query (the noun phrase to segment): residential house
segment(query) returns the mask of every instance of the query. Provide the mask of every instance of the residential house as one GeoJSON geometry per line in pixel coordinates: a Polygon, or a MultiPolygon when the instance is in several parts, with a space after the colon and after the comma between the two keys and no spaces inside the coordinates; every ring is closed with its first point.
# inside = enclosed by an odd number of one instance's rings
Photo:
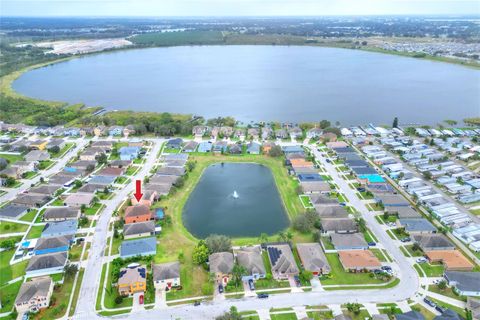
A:
{"type": "Polygon", "coordinates": [[[28,206],[17,204],[8,204],[0,208],[0,218],[13,219],[19,219],[25,215],[26,213],[30,211],[30,207],[28,206]]]}
{"type": "Polygon", "coordinates": [[[288,132],[284,129],[279,129],[275,130],[275,137],[278,139],[287,139],[288,137],[288,132]]]}
{"type": "Polygon", "coordinates": [[[249,128],[248,127],[247,132],[248,137],[250,137],[255,140],[258,140],[260,135],[260,129],[258,128],[249,128]]]}
{"type": "Polygon", "coordinates": [[[103,151],[97,148],[87,148],[80,154],[79,159],[81,160],[96,161],[97,158],[102,152],[103,151]]]}
{"type": "Polygon", "coordinates": [[[112,176],[117,177],[123,175],[125,171],[125,168],[113,167],[106,167],[96,173],[101,176],[112,176]]]}
{"type": "Polygon", "coordinates": [[[44,195],[52,197],[56,194],[56,192],[62,189],[62,187],[57,185],[39,185],[41,186],[34,187],[28,190],[28,193],[33,194],[44,195]]]}
{"type": "Polygon", "coordinates": [[[138,158],[139,156],[140,151],[140,147],[122,147],[119,149],[120,159],[123,160],[134,160],[138,158]]]}
{"type": "Polygon", "coordinates": [[[265,266],[263,262],[261,247],[259,246],[251,246],[247,247],[243,247],[239,249],[235,250],[235,252],[237,263],[245,268],[247,272],[246,274],[242,276],[242,281],[257,280],[265,277],[266,273],[265,266]]]}
{"type": "Polygon", "coordinates": [[[310,139],[314,139],[318,138],[323,134],[323,130],[319,128],[312,128],[308,130],[306,134],[306,137],[310,139]]]}
{"type": "Polygon", "coordinates": [[[210,272],[214,274],[216,278],[217,283],[225,285],[227,284],[231,276],[234,264],[234,255],[230,252],[218,252],[210,255],[209,258],[209,266],[210,272]]]}
{"type": "Polygon", "coordinates": [[[419,234],[417,235],[413,235],[412,240],[417,243],[423,251],[444,250],[454,250],[455,246],[447,237],[441,234],[419,234]]]}
{"type": "Polygon", "coordinates": [[[134,162],[131,160],[113,160],[107,165],[114,168],[127,168],[134,162]]]}
{"type": "Polygon", "coordinates": [[[415,234],[434,233],[437,231],[436,227],[427,220],[423,218],[417,218],[413,219],[398,219],[397,222],[397,226],[401,228],[405,228],[403,229],[410,234],[415,234]]]}
{"type": "Polygon", "coordinates": [[[192,153],[190,152],[195,152],[196,149],[198,145],[198,142],[194,141],[188,141],[183,148],[183,152],[192,153]]]}
{"type": "Polygon", "coordinates": [[[146,237],[155,235],[155,231],[156,227],[154,221],[147,221],[145,222],[141,222],[126,224],[124,225],[123,230],[124,239],[131,239],[135,238],[146,237]]]}
{"type": "Polygon", "coordinates": [[[158,264],[152,264],[153,277],[153,281],[155,289],[165,291],[169,291],[173,287],[177,287],[181,285],[180,278],[180,263],[178,261],[172,262],[158,264]]]}
{"type": "Polygon", "coordinates": [[[197,126],[194,126],[192,129],[192,135],[194,135],[196,137],[202,137],[207,134],[211,131],[210,127],[201,125],[197,126]]]}
{"type": "Polygon", "coordinates": [[[33,313],[37,312],[42,309],[49,307],[51,298],[53,291],[54,283],[50,277],[46,276],[47,277],[42,277],[34,278],[29,281],[23,282],[15,300],[15,308],[18,314],[23,314],[31,312],[33,313]]]}
{"type": "Polygon", "coordinates": [[[345,234],[350,233],[355,233],[359,231],[357,225],[353,219],[345,218],[334,219],[330,218],[325,218],[321,220],[321,228],[322,232],[328,234],[337,233],[341,233],[345,234]]]}
{"type": "Polygon", "coordinates": [[[472,318],[476,320],[476,319],[480,319],[480,299],[476,299],[471,297],[467,297],[467,309],[471,311],[472,313],[472,318]]]}
{"type": "Polygon", "coordinates": [[[171,149],[181,149],[183,144],[183,139],[179,138],[174,138],[169,140],[168,140],[166,144],[166,148],[171,149]]]}
{"type": "Polygon", "coordinates": [[[118,291],[121,296],[128,296],[137,293],[141,292],[145,292],[147,287],[147,269],[145,265],[136,266],[131,266],[121,269],[118,279],[118,291]]]}
{"type": "Polygon", "coordinates": [[[88,207],[91,206],[94,200],[95,196],[92,194],[79,193],[75,193],[67,196],[64,202],[66,206],[75,207],[79,207],[84,206],[88,207]]]}
{"type": "Polygon", "coordinates": [[[51,274],[62,273],[67,262],[67,252],[57,252],[55,253],[46,254],[38,255],[34,255],[30,260],[26,268],[25,272],[25,276],[29,278],[34,277],[42,276],[51,274]]]}
{"type": "Polygon", "coordinates": [[[17,175],[18,175],[22,176],[23,174],[28,172],[35,171],[36,169],[37,162],[21,161],[17,161],[11,166],[17,168],[17,175]]]}
{"type": "Polygon", "coordinates": [[[89,136],[93,136],[94,134],[94,128],[90,127],[83,127],[81,128],[80,128],[79,132],[82,137],[89,136]]]}
{"type": "Polygon", "coordinates": [[[480,297],[480,272],[472,272],[450,271],[445,271],[444,276],[449,286],[451,286],[455,292],[462,296],[473,296],[480,297]]]}
{"type": "Polygon", "coordinates": [[[99,126],[93,129],[93,131],[95,136],[98,137],[106,135],[108,131],[106,127],[104,126],[99,126]]]}
{"type": "Polygon", "coordinates": [[[22,205],[27,206],[32,208],[37,207],[41,207],[51,200],[50,196],[35,194],[19,194],[12,202],[12,204],[18,205],[22,205]]]}
{"type": "Polygon", "coordinates": [[[333,133],[329,132],[328,132],[321,134],[319,138],[321,139],[319,140],[330,142],[335,142],[337,139],[337,135],[333,133]]]}
{"type": "Polygon", "coordinates": [[[111,126],[108,130],[109,137],[110,136],[121,136],[123,132],[123,127],[119,126],[111,126]]]}
{"type": "Polygon", "coordinates": [[[130,135],[134,135],[135,133],[135,129],[133,125],[127,125],[123,130],[123,135],[128,138],[130,135]]]}
{"type": "Polygon", "coordinates": [[[339,205],[314,205],[314,208],[316,212],[320,218],[321,219],[329,218],[332,219],[337,218],[335,219],[347,218],[349,217],[349,213],[347,212],[343,206],[339,205]]]}
{"type": "Polygon", "coordinates": [[[49,140],[46,147],[49,149],[54,147],[58,147],[60,150],[66,146],[65,140],[63,139],[53,139],[49,140]]]}
{"type": "Polygon", "coordinates": [[[44,228],[41,236],[42,238],[47,237],[64,236],[73,235],[76,233],[78,225],[78,221],[76,220],[63,220],[65,221],[49,222],[47,223],[44,228]]]}
{"type": "Polygon", "coordinates": [[[402,314],[395,314],[394,316],[395,320],[425,320],[425,318],[420,312],[414,311],[410,311],[402,314]]]}
{"type": "Polygon", "coordinates": [[[236,144],[232,144],[228,146],[229,153],[232,154],[241,154],[242,152],[242,145],[236,144]]]}
{"type": "Polygon", "coordinates": [[[127,207],[125,211],[125,215],[124,219],[126,224],[134,223],[139,222],[144,222],[149,221],[154,219],[153,213],[150,210],[148,206],[140,204],[136,205],[127,207]]]}
{"type": "Polygon", "coordinates": [[[374,254],[374,253],[368,250],[343,250],[338,252],[339,259],[344,269],[348,271],[374,270],[380,268],[382,264],[374,254]]]}
{"type": "Polygon", "coordinates": [[[257,155],[260,154],[261,147],[259,143],[254,142],[250,142],[247,146],[247,153],[249,154],[253,154],[257,155]]]}
{"type": "Polygon", "coordinates": [[[37,141],[32,141],[29,145],[29,149],[32,150],[45,150],[47,146],[48,142],[49,141],[43,140],[35,140],[37,141]]]}
{"type": "Polygon", "coordinates": [[[312,181],[310,182],[300,182],[301,190],[302,188],[303,193],[308,194],[329,194],[331,190],[330,187],[329,183],[322,181],[312,181]]]}
{"type": "Polygon", "coordinates": [[[198,147],[197,152],[204,153],[210,152],[212,150],[212,146],[213,146],[212,142],[208,141],[207,142],[203,142],[199,143],[198,147]]]}
{"type": "Polygon", "coordinates": [[[472,263],[458,250],[433,250],[431,251],[424,251],[426,257],[431,263],[440,262],[444,265],[445,269],[451,271],[471,271],[474,267],[473,263],[472,263]]]}
{"type": "Polygon", "coordinates": [[[262,148],[263,154],[267,154],[268,155],[271,149],[276,146],[273,142],[265,142],[264,144],[263,142],[262,148]]]}
{"type": "Polygon", "coordinates": [[[288,130],[288,132],[291,138],[295,139],[297,138],[301,138],[303,134],[303,130],[298,127],[293,127],[288,130]]]}
{"type": "Polygon", "coordinates": [[[68,220],[77,220],[80,216],[81,213],[79,208],[65,207],[49,207],[45,209],[43,216],[43,221],[50,222],[68,220]]]}
{"type": "Polygon", "coordinates": [[[97,176],[93,176],[88,182],[90,184],[100,185],[104,186],[108,186],[114,183],[114,182],[116,178],[115,176],[107,176],[95,175],[97,176]]]}
{"type": "Polygon", "coordinates": [[[68,251],[73,239],[73,234],[68,236],[63,236],[43,238],[38,239],[35,245],[34,250],[34,254],[37,255],[47,254],[59,252],[64,252],[68,251]]]}
{"type": "Polygon", "coordinates": [[[270,139],[273,135],[273,130],[271,128],[267,127],[263,127],[262,130],[261,136],[262,140],[266,140],[270,139]]]}
{"type": "Polygon", "coordinates": [[[33,150],[26,154],[25,157],[25,161],[29,162],[33,162],[46,161],[50,159],[50,155],[47,151],[39,150],[33,150]]]}
{"type": "Polygon", "coordinates": [[[315,275],[319,275],[326,274],[330,273],[331,268],[323,251],[319,243],[297,243],[296,248],[301,262],[304,269],[311,272],[315,275]]]}
{"type": "Polygon", "coordinates": [[[362,233],[344,234],[340,234],[336,233],[331,235],[331,241],[336,250],[340,251],[341,250],[367,250],[369,247],[362,233]]]}
{"type": "Polygon", "coordinates": [[[94,194],[97,192],[102,192],[104,191],[106,187],[105,185],[88,183],[86,184],[85,184],[76,191],[79,193],[85,193],[94,194]]]}
{"type": "Polygon", "coordinates": [[[168,167],[161,167],[158,169],[157,170],[156,175],[159,176],[178,176],[176,177],[183,176],[185,173],[185,168],[183,167],[170,167],[166,166],[168,167]]]}
{"type": "Polygon", "coordinates": [[[156,255],[156,237],[149,237],[147,238],[143,238],[125,241],[122,242],[119,250],[121,258],[126,258],[136,256],[141,256],[156,255]]]}
{"type": "Polygon", "coordinates": [[[273,244],[267,246],[267,251],[271,267],[272,274],[274,279],[281,280],[288,279],[288,277],[298,275],[299,271],[298,266],[297,266],[291,249],[289,245],[285,243],[286,244],[273,244]]]}

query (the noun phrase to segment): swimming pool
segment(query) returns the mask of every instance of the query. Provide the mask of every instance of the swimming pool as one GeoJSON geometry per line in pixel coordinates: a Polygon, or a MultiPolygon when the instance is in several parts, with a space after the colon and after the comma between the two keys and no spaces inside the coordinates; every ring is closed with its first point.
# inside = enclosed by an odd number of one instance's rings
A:
{"type": "Polygon", "coordinates": [[[379,175],[377,174],[366,174],[364,175],[359,175],[360,180],[361,179],[365,179],[369,181],[371,183],[381,183],[386,181],[379,175]]]}

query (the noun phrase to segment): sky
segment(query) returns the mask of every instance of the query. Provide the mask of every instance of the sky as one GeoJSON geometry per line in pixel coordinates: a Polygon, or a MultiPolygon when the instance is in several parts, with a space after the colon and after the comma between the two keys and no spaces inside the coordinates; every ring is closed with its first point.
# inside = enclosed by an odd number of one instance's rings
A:
{"type": "Polygon", "coordinates": [[[480,1],[476,0],[0,0],[0,16],[60,16],[129,16],[136,17],[199,16],[316,16],[339,15],[430,15],[451,15],[480,14],[480,1]]]}

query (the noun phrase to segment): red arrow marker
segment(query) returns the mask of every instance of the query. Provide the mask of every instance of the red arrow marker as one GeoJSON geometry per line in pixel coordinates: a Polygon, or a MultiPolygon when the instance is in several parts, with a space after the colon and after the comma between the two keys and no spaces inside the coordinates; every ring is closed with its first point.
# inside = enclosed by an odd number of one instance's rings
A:
{"type": "Polygon", "coordinates": [[[134,195],[138,203],[140,201],[143,195],[143,193],[141,191],[141,180],[136,180],[136,193],[135,191],[134,195]]]}

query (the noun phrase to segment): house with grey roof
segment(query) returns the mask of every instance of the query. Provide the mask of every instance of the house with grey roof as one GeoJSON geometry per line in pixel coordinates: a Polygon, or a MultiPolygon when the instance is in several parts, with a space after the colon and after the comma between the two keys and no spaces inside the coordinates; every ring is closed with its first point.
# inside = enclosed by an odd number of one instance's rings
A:
{"type": "Polygon", "coordinates": [[[78,193],[86,193],[93,194],[97,192],[102,192],[105,188],[106,186],[108,189],[108,186],[104,185],[89,183],[87,183],[77,190],[78,193]]]}
{"type": "Polygon", "coordinates": [[[181,285],[180,278],[180,263],[177,261],[173,262],[158,264],[152,264],[153,277],[153,281],[155,289],[160,290],[164,290],[168,291],[173,287],[177,287],[181,285]]]}
{"type": "Polygon", "coordinates": [[[41,237],[51,237],[69,235],[74,235],[76,232],[78,225],[78,221],[76,220],[70,219],[72,220],[67,220],[55,222],[48,222],[43,229],[41,237]]]}
{"type": "Polygon", "coordinates": [[[148,221],[144,222],[141,222],[125,224],[123,228],[123,231],[124,239],[130,239],[142,237],[146,237],[150,236],[155,235],[155,230],[156,226],[154,221],[148,221]]]}
{"type": "Polygon", "coordinates": [[[157,170],[156,175],[159,176],[183,176],[185,173],[185,168],[183,167],[171,167],[165,166],[167,167],[161,167],[157,170]]]}
{"type": "Polygon", "coordinates": [[[394,207],[405,206],[409,206],[409,202],[402,196],[398,194],[388,193],[377,193],[379,194],[375,194],[374,198],[376,202],[381,204],[385,207],[393,206],[394,207]]]}
{"type": "Polygon", "coordinates": [[[448,283],[459,295],[464,296],[473,296],[480,297],[480,272],[471,272],[449,271],[445,271],[444,276],[448,283]]]}
{"type": "Polygon", "coordinates": [[[149,238],[144,238],[132,240],[124,241],[122,242],[119,250],[120,252],[120,257],[123,258],[138,256],[142,256],[155,255],[156,253],[156,237],[147,237],[149,238]]]}
{"type": "Polygon", "coordinates": [[[97,176],[93,176],[87,183],[100,185],[106,186],[113,184],[116,178],[115,176],[109,176],[95,175],[97,176]]]}
{"type": "Polygon", "coordinates": [[[305,182],[307,181],[301,181],[300,183],[302,190],[305,194],[327,194],[331,192],[331,189],[329,183],[322,181],[311,181],[305,182]]]}
{"type": "Polygon", "coordinates": [[[439,315],[432,319],[435,320],[463,320],[463,318],[456,312],[451,309],[447,309],[440,315],[439,315]]]}
{"type": "Polygon", "coordinates": [[[345,234],[335,233],[331,235],[331,241],[336,250],[365,250],[369,248],[369,247],[362,233],[357,233],[345,234]]]}
{"type": "Polygon", "coordinates": [[[441,234],[415,234],[412,238],[413,241],[417,243],[423,251],[444,250],[454,250],[455,246],[445,235],[441,234]]]}
{"type": "Polygon", "coordinates": [[[480,299],[476,299],[471,297],[467,297],[467,309],[469,309],[472,313],[473,320],[474,319],[480,319],[480,299]]]}
{"type": "Polygon", "coordinates": [[[88,207],[92,204],[94,199],[94,195],[93,194],[81,193],[74,193],[69,195],[68,195],[64,201],[64,202],[67,206],[76,207],[80,207],[84,205],[84,206],[88,207]]]}
{"type": "Polygon", "coordinates": [[[39,194],[48,196],[53,197],[57,191],[61,189],[61,186],[57,185],[39,185],[41,186],[34,187],[28,190],[29,193],[32,194],[39,194]]]}
{"type": "Polygon", "coordinates": [[[51,200],[51,197],[46,195],[36,194],[20,194],[11,202],[14,204],[27,206],[31,208],[41,207],[51,200]]]}
{"type": "Polygon", "coordinates": [[[26,269],[26,277],[34,277],[58,273],[62,273],[65,266],[67,262],[67,252],[55,252],[57,253],[52,253],[33,256],[30,260],[28,265],[26,269]]]}
{"type": "Polygon", "coordinates": [[[358,228],[357,225],[353,219],[345,218],[335,219],[329,218],[325,218],[321,220],[321,228],[322,232],[327,234],[338,233],[354,233],[358,232],[358,228]]]}
{"type": "Polygon", "coordinates": [[[230,252],[219,252],[209,255],[209,266],[210,272],[214,274],[216,278],[217,283],[222,283],[220,284],[226,285],[230,279],[234,264],[234,255],[230,252]]]}
{"type": "Polygon", "coordinates": [[[50,159],[50,154],[46,151],[37,150],[33,150],[31,151],[25,155],[25,161],[32,162],[45,161],[50,159]]]}
{"type": "Polygon", "coordinates": [[[34,250],[34,254],[37,255],[52,253],[59,252],[68,251],[70,246],[73,241],[73,235],[66,236],[53,237],[45,238],[41,238],[36,242],[34,250]]]}
{"type": "Polygon", "coordinates": [[[412,207],[408,206],[396,206],[398,207],[388,206],[390,207],[385,207],[385,210],[387,213],[396,215],[400,218],[421,218],[421,215],[415,210],[412,207]]]}
{"type": "Polygon", "coordinates": [[[394,315],[394,318],[397,320],[425,320],[425,318],[420,312],[414,311],[410,311],[402,314],[398,314],[394,315]]]}
{"type": "Polygon", "coordinates": [[[47,207],[44,212],[43,217],[43,221],[52,222],[56,221],[71,220],[77,220],[80,216],[81,213],[79,208],[65,207],[47,207]]]}
{"type": "Polygon", "coordinates": [[[15,308],[18,313],[21,314],[29,312],[36,312],[40,310],[48,307],[50,303],[50,299],[53,292],[54,283],[50,277],[46,276],[47,277],[40,277],[32,279],[23,283],[22,284],[15,300],[15,308]]]}
{"type": "Polygon", "coordinates": [[[48,178],[48,180],[49,184],[54,185],[58,185],[67,187],[71,186],[76,179],[78,177],[65,175],[58,173],[48,178]]]}
{"type": "Polygon", "coordinates": [[[272,274],[274,279],[281,280],[288,279],[289,276],[294,276],[299,274],[299,270],[290,247],[288,244],[284,243],[285,244],[273,244],[267,246],[267,250],[268,256],[270,261],[272,274]]]}
{"type": "Polygon", "coordinates": [[[326,274],[330,273],[331,268],[323,251],[319,243],[297,243],[296,247],[298,255],[304,269],[311,272],[315,275],[319,275],[326,274]]]}
{"type": "Polygon", "coordinates": [[[236,258],[238,264],[242,266],[247,270],[247,274],[242,277],[242,281],[257,280],[265,277],[266,273],[265,266],[263,262],[261,247],[259,246],[250,246],[248,247],[243,247],[234,251],[236,258]]]}
{"type": "Polygon", "coordinates": [[[247,147],[246,152],[249,154],[256,154],[256,155],[260,154],[261,149],[261,145],[259,143],[255,142],[251,142],[247,144],[247,147]]]}
{"type": "Polygon", "coordinates": [[[349,214],[345,209],[343,206],[339,205],[333,206],[316,205],[314,206],[315,210],[321,219],[326,218],[338,218],[336,219],[344,218],[348,218],[349,214]]]}
{"type": "Polygon", "coordinates": [[[186,143],[183,148],[183,152],[188,152],[186,153],[194,152],[196,149],[198,145],[198,142],[194,141],[190,141],[186,143]]]}
{"type": "Polygon", "coordinates": [[[9,204],[5,206],[0,208],[0,218],[13,219],[19,219],[25,215],[30,209],[30,207],[24,205],[18,204],[9,204]]]}
{"type": "Polygon", "coordinates": [[[403,228],[410,234],[415,234],[434,233],[437,231],[436,227],[431,223],[427,220],[423,218],[417,218],[415,219],[398,219],[396,223],[398,227],[403,228]]]}
{"type": "Polygon", "coordinates": [[[310,194],[309,196],[310,200],[313,205],[321,205],[328,206],[326,205],[335,206],[339,205],[338,201],[335,199],[333,199],[321,194],[310,194]]]}

